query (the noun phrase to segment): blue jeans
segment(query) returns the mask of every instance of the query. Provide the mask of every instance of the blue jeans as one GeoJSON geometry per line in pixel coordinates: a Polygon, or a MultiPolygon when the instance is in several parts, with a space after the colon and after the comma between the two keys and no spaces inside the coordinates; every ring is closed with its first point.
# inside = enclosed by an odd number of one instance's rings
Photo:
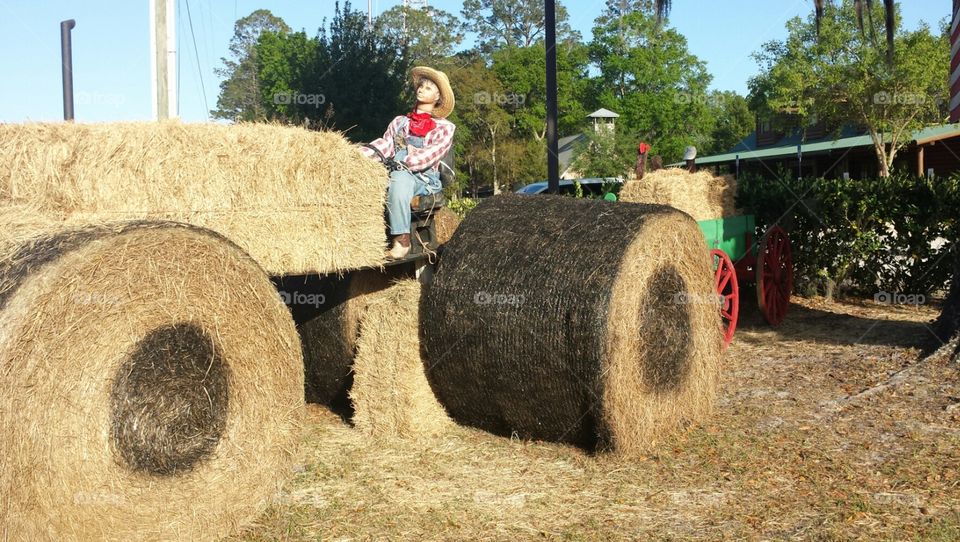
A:
{"type": "Polygon", "coordinates": [[[437,190],[415,175],[405,171],[393,171],[390,175],[390,181],[387,198],[387,203],[390,231],[391,235],[411,234],[411,218],[412,212],[410,207],[412,198],[417,195],[427,195],[437,192],[437,190]]]}

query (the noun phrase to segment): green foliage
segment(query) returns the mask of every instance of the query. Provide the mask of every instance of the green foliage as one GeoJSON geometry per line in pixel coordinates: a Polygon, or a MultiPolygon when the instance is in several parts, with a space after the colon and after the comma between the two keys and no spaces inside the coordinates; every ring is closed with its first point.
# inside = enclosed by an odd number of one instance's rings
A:
{"type": "MultiPolygon", "coordinates": [[[[487,56],[500,48],[529,47],[545,39],[544,16],[544,2],[540,0],[464,0],[461,13],[465,30],[477,34],[478,50],[487,56]]],[[[566,8],[558,0],[556,4],[557,42],[578,42],[582,38],[567,22],[569,17],[566,8]]]]}
{"type": "Polygon", "coordinates": [[[786,129],[801,128],[820,122],[838,130],[845,126],[864,126],[873,139],[881,177],[888,173],[898,151],[909,143],[911,133],[929,124],[942,121],[946,114],[947,87],[943,83],[948,77],[950,47],[946,34],[934,35],[924,24],[914,31],[899,29],[895,35],[895,53],[892,64],[887,61],[886,48],[877,43],[875,37],[883,34],[883,7],[875,3],[869,17],[864,20],[867,28],[861,33],[852,0],[845,0],[837,5],[829,2],[825,7],[818,34],[814,16],[803,19],[796,17],[787,22],[788,37],[783,41],[770,41],[755,55],[762,72],[750,81],[751,102],[760,113],[769,116],[789,114],[786,129]]]}
{"type": "Polygon", "coordinates": [[[708,98],[708,105],[712,119],[712,131],[709,138],[697,146],[699,153],[703,156],[726,153],[755,129],[755,115],[750,111],[747,99],[732,91],[712,91],[708,98]]]}
{"type": "Polygon", "coordinates": [[[633,165],[635,158],[635,153],[631,156],[630,151],[633,147],[632,140],[621,141],[626,138],[619,137],[613,133],[590,133],[577,147],[574,152],[573,168],[583,177],[624,177],[633,165]]]}
{"type": "Polygon", "coordinates": [[[604,13],[594,28],[591,46],[591,58],[600,69],[600,77],[593,82],[599,104],[620,114],[618,130],[635,141],[646,140],[667,163],[680,160],[684,148],[691,144],[703,146],[712,133],[713,123],[709,108],[707,87],[711,79],[704,63],[688,51],[686,39],[673,28],[665,28],[658,23],[655,15],[646,10],[635,10],[617,14],[604,13]]]}
{"type": "Polygon", "coordinates": [[[400,45],[399,55],[413,65],[433,65],[453,55],[457,46],[462,43],[464,36],[462,26],[456,16],[445,11],[432,7],[428,9],[417,9],[399,5],[385,11],[376,18],[374,25],[375,31],[389,42],[394,42],[400,45]]]}
{"type": "Polygon", "coordinates": [[[219,96],[216,110],[211,111],[212,116],[219,119],[252,121],[265,119],[265,112],[261,105],[261,91],[258,83],[256,50],[255,46],[261,34],[265,32],[286,33],[290,30],[281,18],[275,16],[268,10],[260,9],[236,21],[229,47],[230,58],[222,58],[223,67],[214,69],[216,75],[224,78],[220,85],[221,91],[219,96]]]}
{"type": "MultiPolygon", "coordinates": [[[[546,55],[544,43],[540,42],[532,46],[504,48],[493,55],[492,69],[501,89],[500,94],[491,96],[512,114],[517,137],[533,137],[539,140],[544,139],[546,128],[546,55]]],[[[560,134],[571,134],[580,131],[584,126],[586,116],[589,112],[586,107],[590,90],[588,71],[589,59],[588,48],[580,44],[571,43],[557,46],[558,130],[560,134]]]]}
{"type": "Polygon", "coordinates": [[[448,207],[458,215],[462,219],[473,209],[479,204],[479,200],[474,198],[467,198],[461,197],[459,198],[453,199],[448,202],[448,207]]]}
{"type": "Polygon", "coordinates": [[[328,26],[321,27],[318,37],[308,38],[303,32],[293,33],[262,32],[256,46],[257,71],[262,91],[261,103],[267,118],[327,127],[348,132],[356,141],[366,141],[379,137],[392,119],[411,107],[412,100],[408,77],[410,62],[401,56],[402,47],[388,36],[379,35],[368,30],[365,13],[351,10],[351,4],[347,2],[341,8],[337,2],[334,17],[328,26]]]}
{"type": "Polygon", "coordinates": [[[797,180],[792,173],[782,172],[778,180],[765,180],[755,177],[742,177],[739,184],[738,204],[748,212],[756,215],[761,231],[776,223],[790,225],[798,285],[818,283],[821,278],[829,278],[842,292],[872,296],[880,291],[927,295],[944,287],[952,275],[952,259],[948,256],[960,237],[960,176],[930,179],[901,174],[867,180],[819,179],[797,180]]]}

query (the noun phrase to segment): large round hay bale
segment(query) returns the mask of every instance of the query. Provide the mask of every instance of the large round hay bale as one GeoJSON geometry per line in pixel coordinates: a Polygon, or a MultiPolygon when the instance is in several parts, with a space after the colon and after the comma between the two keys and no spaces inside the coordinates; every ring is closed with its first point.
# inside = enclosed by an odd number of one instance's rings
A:
{"type": "Polygon", "coordinates": [[[684,213],[665,206],[618,203],[551,196],[506,195],[488,199],[469,214],[450,241],[422,305],[421,338],[430,384],[454,420],[499,434],[572,443],[591,449],[629,451],[644,449],[669,430],[708,412],[714,398],[721,344],[720,325],[708,254],[697,223],[684,213]]]}
{"type": "Polygon", "coordinates": [[[418,334],[421,286],[416,279],[404,279],[396,282],[386,289],[371,296],[363,310],[360,320],[360,333],[357,342],[357,352],[353,365],[353,386],[349,393],[354,409],[353,421],[357,429],[371,435],[383,437],[408,437],[440,434],[451,426],[452,422],[434,395],[427,380],[421,354],[418,334]]]}
{"type": "Polygon", "coordinates": [[[741,214],[735,204],[737,189],[737,179],[731,175],[716,176],[706,171],[691,173],[684,169],[676,168],[667,168],[646,174],[642,180],[631,180],[624,184],[619,194],[619,200],[624,202],[661,204],[674,207],[689,214],[697,220],[708,220],[741,214]]]}
{"type": "Polygon", "coordinates": [[[302,358],[294,324],[262,269],[236,245],[209,231],[174,223],[130,223],[63,232],[0,250],[0,440],[4,458],[0,473],[0,539],[41,540],[218,539],[250,521],[269,503],[291,470],[299,437],[303,404],[302,358]]]}
{"type": "MultiPolygon", "coordinates": [[[[317,311],[299,324],[304,360],[306,401],[338,407],[348,400],[348,394],[353,381],[352,369],[360,330],[360,317],[371,295],[388,287],[391,275],[374,269],[356,271],[341,277],[330,277],[319,283],[316,289],[319,303],[317,311]]],[[[286,294],[296,296],[295,292],[281,292],[286,294]]]]}
{"type": "Polygon", "coordinates": [[[223,124],[188,124],[172,121],[98,124],[66,123],[0,124],[0,205],[27,205],[37,214],[67,230],[91,223],[139,220],[165,220],[181,222],[216,231],[241,247],[271,275],[343,272],[384,262],[384,207],[388,177],[384,167],[366,157],[339,133],[311,131],[295,127],[257,123],[223,124]]]}

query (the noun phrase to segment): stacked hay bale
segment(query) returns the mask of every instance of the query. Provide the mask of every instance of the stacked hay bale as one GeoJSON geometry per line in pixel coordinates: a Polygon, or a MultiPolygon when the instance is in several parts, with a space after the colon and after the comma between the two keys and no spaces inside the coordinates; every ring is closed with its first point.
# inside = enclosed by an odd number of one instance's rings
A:
{"type": "Polygon", "coordinates": [[[353,383],[352,369],[357,349],[357,340],[360,335],[360,320],[372,295],[385,289],[389,285],[390,275],[374,269],[353,272],[337,280],[326,280],[321,287],[323,298],[322,309],[299,323],[299,330],[302,341],[305,369],[305,389],[307,402],[329,405],[347,399],[349,390],[353,383]]]}
{"type": "Polygon", "coordinates": [[[242,247],[271,275],[339,272],[382,263],[385,243],[383,210],[388,179],[384,168],[365,157],[339,134],[260,124],[221,125],[166,123],[153,123],[0,125],[0,204],[21,206],[62,229],[103,222],[141,220],[161,220],[182,222],[213,230],[242,247]]]}
{"type": "Polygon", "coordinates": [[[437,211],[434,219],[436,230],[437,241],[439,245],[445,245],[452,237],[461,221],[460,217],[451,209],[444,207],[437,211]]]}
{"type": "Polygon", "coordinates": [[[419,327],[420,283],[412,279],[403,279],[396,282],[388,288],[371,296],[363,310],[356,356],[353,366],[354,376],[350,395],[355,411],[353,421],[357,428],[367,434],[378,436],[405,437],[441,434],[451,426],[451,421],[433,393],[427,380],[420,350],[419,327]]]}
{"type": "Polygon", "coordinates": [[[715,176],[705,171],[690,173],[683,169],[672,168],[658,170],[645,175],[642,180],[633,180],[624,184],[618,197],[621,201],[637,203],[652,203],[672,206],[687,213],[697,220],[708,220],[740,214],[736,208],[735,202],[737,183],[733,175],[715,176]]]}
{"type": "Polygon", "coordinates": [[[486,200],[469,214],[450,241],[423,302],[421,328],[422,349],[431,386],[454,420],[499,434],[577,444],[586,448],[629,453],[645,449],[669,431],[709,412],[715,393],[721,344],[720,323],[709,258],[697,223],[688,215],[666,206],[616,203],[550,196],[530,197],[507,195],[486,200]]]}
{"type": "Polygon", "coordinates": [[[0,539],[41,540],[216,539],[236,530],[264,509],[290,472],[299,435],[303,403],[302,359],[296,331],[288,313],[262,269],[237,246],[211,231],[181,224],[141,222],[38,235],[30,241],[0,246],[0,439],[4,460],[0,466],[0,539]]]}

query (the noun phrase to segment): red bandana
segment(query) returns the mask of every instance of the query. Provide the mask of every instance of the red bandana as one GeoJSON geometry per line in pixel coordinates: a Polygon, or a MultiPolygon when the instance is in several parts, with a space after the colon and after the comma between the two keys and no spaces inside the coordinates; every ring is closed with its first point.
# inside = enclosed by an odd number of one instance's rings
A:
{"type": "Polygon", "coordinates": [[[425,136],[437,126],[430,113],[418,113],[415,111],[409,114],[408,113],[409,123],[409,134],[414,136],[421,137],[425,136]]]}

